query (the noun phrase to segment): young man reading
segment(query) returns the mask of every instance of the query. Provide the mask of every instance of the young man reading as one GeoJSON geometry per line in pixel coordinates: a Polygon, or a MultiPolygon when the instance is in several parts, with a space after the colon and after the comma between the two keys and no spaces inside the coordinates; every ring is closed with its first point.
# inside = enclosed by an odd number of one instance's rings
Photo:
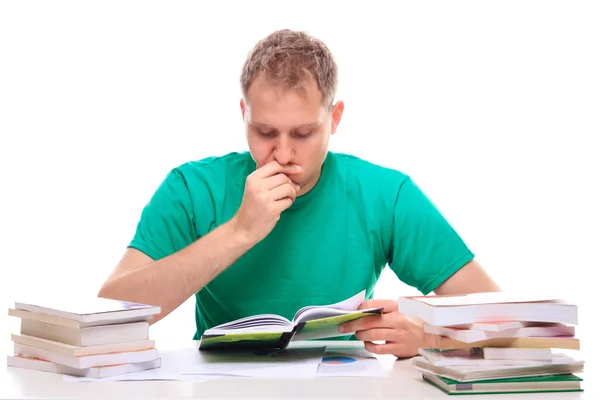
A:
{"type": "MultiPolygon", "coordinates": [[[[262,313],[275,313],[289,318],[303,306],[336,303],[365,289],[369,298],[383,268],[388,264],[400,280],[424,293],[451,294],[500,290],[474,258],[473,254],[436,208],[406,174],[376,165],[352,156],[328,151],[329,137],[335,133],[345,108],[342,102],[333,103],[337,84],[337,66],[328,48],[320,41],[302,32],[282,30],[273,33],[259,42],[247,58],[241,73],[241,114],[245,125],[249,152],[228,154],[186,163],[170,171],[144,209],[135,234],[122,259],[100,290],[99,296],[162,306],[162,313],[152,321],[159,321],[192,296],[196,297],[196,340],[208,328],[246,316],[262,313]]],[[[404,357],[415,356],[419,347],[428,347],[432,339],[424,334],[422,324],[399,314],[396,301],[369,299],[361,307],[384,307],[384,315],[348,322],[343,328],[365,342],[366,350],[404,357]]]]}

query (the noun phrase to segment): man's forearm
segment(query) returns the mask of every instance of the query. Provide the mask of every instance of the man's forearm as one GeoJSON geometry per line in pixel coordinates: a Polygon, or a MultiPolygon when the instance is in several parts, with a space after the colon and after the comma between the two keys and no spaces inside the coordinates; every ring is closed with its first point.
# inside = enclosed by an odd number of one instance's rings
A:
{"type": "Polygon", "coordinates": [[[105,283],[98,296],[109,298],[155,305],[159,305],[161,309],[160,315],[155,316],[151,322],[155,323],[171,312],[197,292],[249,250],[255,244],[250,240],[237,232],[233,220],[218,227],[202,238],[178,252],[159,260],[142,265],[119,274],[105,283]]]}

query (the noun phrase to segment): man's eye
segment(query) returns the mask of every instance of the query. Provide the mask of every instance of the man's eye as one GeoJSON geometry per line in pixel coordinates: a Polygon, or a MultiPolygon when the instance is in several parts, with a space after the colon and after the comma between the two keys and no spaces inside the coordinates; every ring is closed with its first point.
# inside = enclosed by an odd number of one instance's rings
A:
{"type": "Polygon", "coordinates": [[[276,134],[277,133],[273,131],[267,132],[265,132],[259,131],[259,134],[264,137],[269,138],[271,138],[275,136],[276,134]]]}
{"type": "Polygon", "coordinates": [[[307,138],[312,135],[312,132],[305,132],[299,133],[301,132],[297,132],[296,131],[295,136],[301,139],[307,138]]]}

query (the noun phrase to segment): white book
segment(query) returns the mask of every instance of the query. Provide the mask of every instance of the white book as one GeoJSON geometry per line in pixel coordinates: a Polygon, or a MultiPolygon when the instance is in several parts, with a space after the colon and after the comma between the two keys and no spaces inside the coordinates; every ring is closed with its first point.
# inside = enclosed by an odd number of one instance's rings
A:
{"type": "Polygon", "coordinates": [[[78,357],[98,354],[115,353],[119,353],[151,349],[155,347],[155,342],[152,340],[146,340],[134,342],[89,346],[76,346],[32,336],[14,334],[10,334],[13,342],[29,346],[36,347],[57,353],[78,357]]]}
{"type": "Polygon", "coordinates": [[[7,357],[7,365],[11,367],[27,369],[89,378],[98,379],[158,368],[161,366],[161,357],[154,360],[136,363],[128,363],[116,365],[91,367],[87,368],[75,368],[40,359],[16,355],[8,356],[7,357]]]}
{"type": "Polygon", "coordinates": [[[82,329],[87,327],[106,326],[146,321],[149,322],[153,317],[153,315],[135,316],[127,316],[119,315],[104,319],[95,321],[85,322],[78,321],[74,319],[59,316],[36,312],[22,310],[18,310],[10,307],[7,315],[22,319],[20,321],[36,321],[78,329],[82,329]]]}
{"type": "MultiPolygon", "coordinates": [[[[532,399],[538,400],[544,397],[543,392],[582,392],[582,379],[577,376],[569,374],[561,375],[536,377],[519,379],[506,379],[486,381],[462,383],[449,381],[445,378],[432,374],[426,373],[422,375],[423,380],[432,384],[448,394],[453,395],[494,394],[491,398],[496,398],[499,393],[504,394],[499,398],[511,400],[512,396],[504,396],[505,394],[524,393],[532,393],[532,399]]],[[[517,399],[527,399],[530,397],[517,395],[517,399]]],[[[557,399],[569,398],[570,396],[558,396],[557,399]]],[[[578,394],[576,398],[581,398],[578,394]]]]}
{"type": "Polygon", "coordinates": [[[528,321],[490,321],[488,322],[478,322],[463,324],[451,325],[447,326],[450,327],[460,329],[478,330],[491,331],[495,332],[532,326],[540,326],[541,324],[548,325],[553,325],[553,323],[530,322],[528,321]]]}
{"type": "Polygon", "coordinates": [[[572,373],[574,374],[583,372],[584,364],[584,360],[575,360],[570,363],[533,365],[496,365],[490,366],[456,365],[438,366],[434,365],[423,356],[418,356],[412,359],[412,363],[415,368],[421,372],[428,374],[433,374],[461,382],[467,382],[488,379],[498,379],[518,377],[550,375],[572,373]]]}
{"type": "Polygon", "coordinates": [[[549,358],[544,360],[522,359],[485,359],[482,348],[445,350],[441,351],[434,349],[428,349],[422,348],[418,350],[419,354],[427,359],[433,366],[465,366],[480,367],[503,366],[538,365],[559,364],[569,364],[573,362],[573,358],[561,353],[551,354],[549,358]]]}
{"type": "Polygon", "coordinates": [[[100,354],[85,356],[75,356],[56,353],[48,350],[16,343],[14,343],[13,353],[16,355],[21,355],[26,357],[42,359],[66,366],[78,369],[120,364],[129,363],[135,363],[151,361],[160,357],[156,348],[138,351],[117,353],[100,354]]]}
{"type": "Polygon", "coordinates": [[[578,321],[578,311],[577,306],[559,298],[511,294],[502,292],[491,292],[489,293],[477,293],[464,295],[446,296],[437,295],[400,297],[398,301],[398,311],[406,316],[418,318],[431,325],[440,326],[446,326],[489,321],[514,320],[559,323],[576,325],[578,321]]]}
{"type": "Polygon", "coordinates": [[[70,319],[83,323],[96,323],[110,321],[116,321],[124,319],[140,318],[145,318],[160,313],[160,307],[156,306],[96,297],[77,299],[70,301],[63,300],[24,302],[15,302],[14,309],[70,319]]]}
{"type": "Polygon", "coordinates": [[[533,360],[549,360],[553,357],[553,352],[551,348],[528,348],[506,347],[483,347],[482,352],[483,358],[491,360],[520,360],[524,359],[533,360]]]}
{"type": "Polygon", "coordinates": [[[574,327],[561,324],[557,324],[550,326],[533,326],[514,329],[509,329],[496,332],[492,331],[461,329],[450,327],[436,326],[425,323],[424,330],[427,333],[434,334],[448,337],[462,342],[469,343],[491,339],[502,338],[535,337],[558,337],[556,336],[570,337],[574,336],[575,332],[574,327]]]}
{"type": "Polygon", "coordinates": [[[33,319],[21,319],[20,332],[23,335],[32,336],[72,345],[77,346],[93,346],[142,341],[149,339],[149,322],[145,321],[78,328],[45,322],[33,319]]]}

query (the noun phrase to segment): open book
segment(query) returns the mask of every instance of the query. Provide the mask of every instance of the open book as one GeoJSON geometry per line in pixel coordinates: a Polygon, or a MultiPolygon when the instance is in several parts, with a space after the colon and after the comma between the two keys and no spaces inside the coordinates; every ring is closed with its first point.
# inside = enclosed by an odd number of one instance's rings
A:
{"type": "Polygon", "coordinates": [[[207,330],[203,333],[200,343],[200,350],[207,349],[260,348],[281,349],[286,348],[291,341],[318,339],[328,338],[352,334],[354,332],[340,333],[338,329],[340,324],[365,317],[382,314],[383,308],[374,308],[358,310],[358,308],[365,298],[365,290],[341,302],[329,305],[315,306],[306,306],[299,310],[291,321],[281,316],[272,314],[263,314],[243,318],[220,325],[207,330]]]}

